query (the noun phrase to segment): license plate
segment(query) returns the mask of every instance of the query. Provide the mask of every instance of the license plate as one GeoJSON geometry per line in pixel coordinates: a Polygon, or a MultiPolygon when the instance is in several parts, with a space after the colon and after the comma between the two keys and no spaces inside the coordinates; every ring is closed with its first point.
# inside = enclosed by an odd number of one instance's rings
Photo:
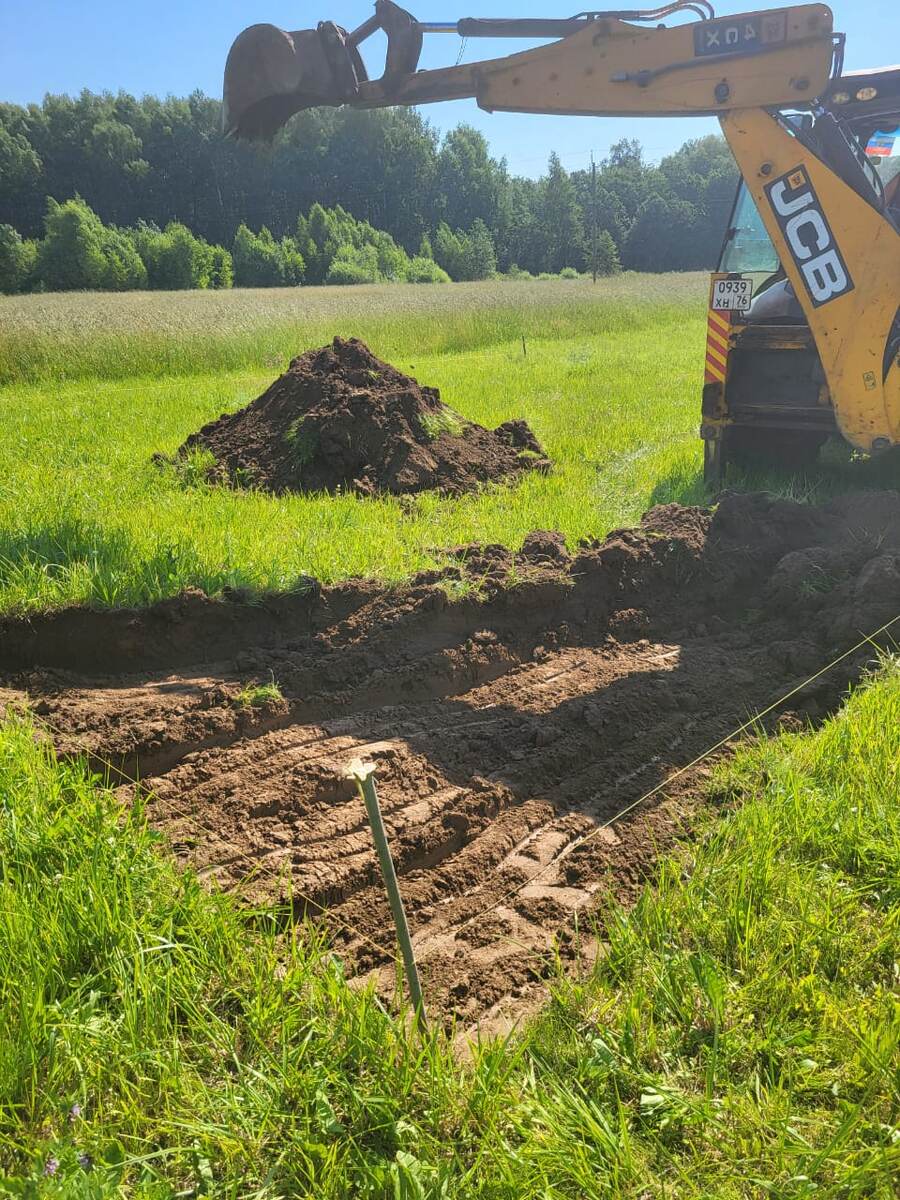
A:
{"type": "Polygon", "coordinates": [[[694,24],[694,45],[695,55],[701,57],[739,54],[744,55],[766,49],[770,46],[787,42],[787,11],[775,11],[769,13],[722,19],[701,21],[694,24]]]}
{"type": "Polygon", "coordinates": [[[725,311],[747,311],[751,305],[753,290],[752,280],[740,278],[741,279],[722,279],[714,281],[711,307],[716,310],[725,311]]]}

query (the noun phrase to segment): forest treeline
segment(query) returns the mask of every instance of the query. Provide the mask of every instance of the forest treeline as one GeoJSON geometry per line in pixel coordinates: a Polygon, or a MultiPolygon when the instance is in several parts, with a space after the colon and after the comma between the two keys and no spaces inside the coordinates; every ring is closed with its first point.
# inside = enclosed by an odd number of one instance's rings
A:
{"type": "Polygon", "coordinates": [[[550,273],[616,269],[679,270],[713,266],[734,193],[737,171],[723,139],[712,136],[689,142],[657,165],[645,162],[639,142],[626,138],[596,168],[567,172],[553,153],[541,179],[514,177],[477,130],[462,124],[441,137],[416,110],[310,110],[295,117],[270,146],[258,147],[227,141],[220,134],[220,102],[198,93],[184,99],[84,93],[77,97],[47,96],[41,105],[0,105],[0,271],[17,274],[19,288],[66,286],[61,246],[84,245],[94,280],[67,286],[172,286],[157,281],[178,275],[182,286],[228,286],[233,283],[356,282],[380,278],[424,281],[483,278],[494,273],[550,273]]]}

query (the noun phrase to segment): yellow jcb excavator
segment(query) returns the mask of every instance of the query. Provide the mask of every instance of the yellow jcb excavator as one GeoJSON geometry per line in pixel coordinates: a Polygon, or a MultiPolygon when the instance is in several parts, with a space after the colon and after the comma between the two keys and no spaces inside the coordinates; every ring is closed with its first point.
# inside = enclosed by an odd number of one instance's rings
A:
{"type": "Polygon", "coordinates": [[[837,432],[857,450],[873,455],[900,444],[900,178],[891,136],[900,124],[900,67],[843,74],[844,35],[834,33],[832,11],[821,3],[792,6],[717,19],[708,0],[679,0],[653,11],[586,12],[567,19],[464,19],[451,23],[422,23],[390,0],[376,0],[374,15],[352,33],[327,20],[313,29],[289,32],[261,23],[242,32],[231,47],[224,77],[225,132],[249,139],[268,139],[297,111],[322,104],[369,108],[473,97],[484,110],[615,116],[716,115],[742,175],[718,270],[711,277],[701,426],[707,479],[718,480],[727,463],[759,457],[797,468],[815,457],[828,436],[837,432]],[[433,70],[416,70],[424,35],[447,33],[464,37],[551,39],[548,43],[510,56],[433,70]],[[380,79],[369,81],[358,47],[379,29],[387,35],[386,67],[380,79]]]}

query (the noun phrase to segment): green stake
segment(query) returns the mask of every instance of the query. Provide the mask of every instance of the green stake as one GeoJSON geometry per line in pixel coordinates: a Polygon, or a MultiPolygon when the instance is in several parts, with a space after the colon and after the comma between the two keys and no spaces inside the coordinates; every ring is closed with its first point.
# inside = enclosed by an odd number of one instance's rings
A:
{"type": "Polygon", "coordinates": [[[377,796],[374,779],[375,765],[355,758],[348,766],[347,775],[354,780],[365,805],[382,874],[395,924],[404,962],[411,997],[420,1029],[426,1030],[426,1016],[419,977],[407,921],[377,796]]]}

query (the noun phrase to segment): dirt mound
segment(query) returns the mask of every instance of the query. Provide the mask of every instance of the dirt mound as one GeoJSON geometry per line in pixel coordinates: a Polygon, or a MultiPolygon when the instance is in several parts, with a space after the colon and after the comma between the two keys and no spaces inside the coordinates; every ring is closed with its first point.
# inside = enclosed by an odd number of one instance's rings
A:
{"type": "Polygon", "coordinates": [[[525,421],[509,421],[492,431],[465,420],[442,403],[437,389],[426,387],[375,357],[360,340],[335,338],[333,344],[294,358],[287,371],[250,405],[207,425],[189,437],[176,454],[176,459],[201,448],[210,451],[216,460],[210,476],[236,486],[251,486],[274,492],[351,491],[361,495],[418,493],[430,489],[454,495],[534,469],[546,470],[550,463],[525,421]]]}
{"type": "MultiPolygon", "coordinates": [[[[570,551],[554,532],[534,532],[518,552],[494,544],[457,547],[449,565],[397,589],[362,583],[311,590],[301,604],[261,607],[189,598],[139,614],[91,614],[96,663],[133,673],[100,680],[66,673],[66,614],[31,624],[28,643],[42,667],[9,679],[11,697],[27,697],[54,728],[61,751],[83,748],[147,779],[149,820],[165,834],[177,858],[215,884],[324,918],[351,971],[375,970],[386,997],[394,990],[391,925],[363,808],[342,769],[356,755],[372,760],[430,1007],[472,1022],[519,1015],[542,996],[541,980],[556,952],[570,960],[591,947],[586,933],[607,894],[631,900],[653,863],[695,812],[706,766],[675,774],[723,737],[788,694],[764,722],[795,727],[828,714],[876,653],[867,643],[821,677],[815,673],[900,612],[900,493],[847,496],[817,509],[761,495],[727,495],[714,510],[666,505],[652,509],[639,525],[570,551]],[[249,685],[276,680],[284,697],[247,703],[249,685]],[[159,661],[164,646],[173,674],[134,673],[159,661]],[[477,587],[453,600],[457,579],[477,587]]],[[[16,654],[17,629],[0,629],[0,654],[16,654]]]]}

